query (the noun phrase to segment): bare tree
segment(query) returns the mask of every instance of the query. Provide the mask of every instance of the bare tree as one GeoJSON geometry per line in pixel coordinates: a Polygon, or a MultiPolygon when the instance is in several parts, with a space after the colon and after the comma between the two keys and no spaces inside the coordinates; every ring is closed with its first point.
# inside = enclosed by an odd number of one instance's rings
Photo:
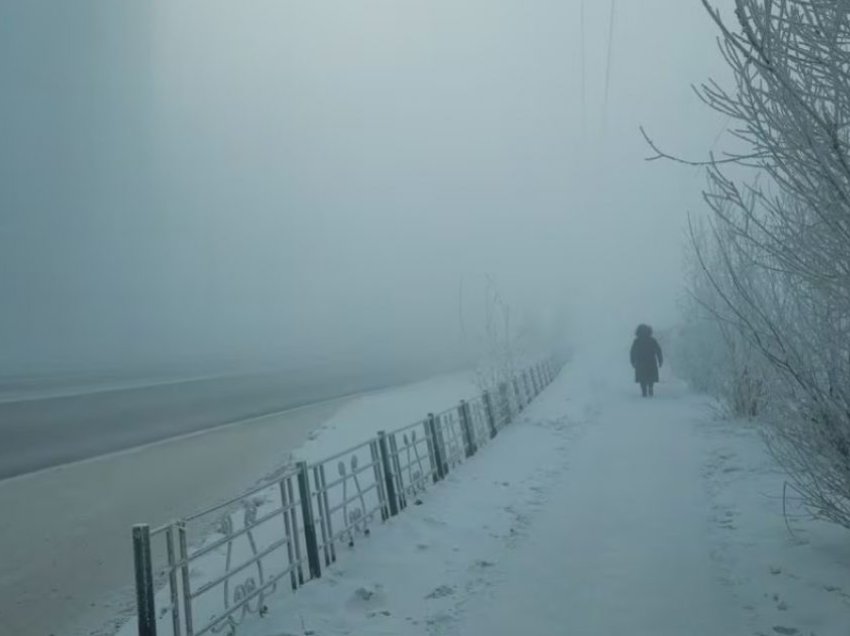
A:
{"type": "MultiPolygon", "coordinates": [[[[712,81],[698,90],[706,104],[731,120],[733,133],[746,151],[710,157],[708,165],[709,185],[704,196],[712,214],[707,234],[692,243],[703,282],[702,305],[710,311],[721,333],[728,328],[761,360],[757,388],[765,408],[769,446],[789,474],[813,513],[850,528],[850,163],[848,131],[850,120],[850,3],[845,0],[735,0],[735,23],[726,23],[708,0],[701,0],[720,31],[721,51],[736,80],[731,91],[712,81]]],[[[668,156],[649,141],[657,153],[652,159],[668,156]]]]}
{"type": "Polygon", "coordinates": [[[734,313],[727,307],[728,291],[725,300],[719,291],[723,289],[723,255],[718,248],[717,229],[705,223],[692,223],[690,227],[690,249],[686,254],[687,276],[690,281],[690,287],[680,305],[682,320],[674,350],[674,363],[677,369],[696,389],[713,394],[718,398],[722,415],[754,419],[762,412],[766,386],[765,372],[763,359],[749,341],[743,337],[734,313]]]}

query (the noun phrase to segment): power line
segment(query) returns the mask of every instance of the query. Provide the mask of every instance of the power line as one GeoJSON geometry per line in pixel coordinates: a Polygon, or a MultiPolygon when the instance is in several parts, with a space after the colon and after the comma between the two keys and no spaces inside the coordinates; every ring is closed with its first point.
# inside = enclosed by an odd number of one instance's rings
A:
{"type": "Polygon", "coordinates": [[[614,30],[616,11],[616,0],[611,0],[607,56],[605,85],[604,104],[604,115],[607,123],[607,118],[610,90],[610,83],[612,62],[614,30]]]}
{"type": "Polygon", "coordinates": [[[581,0],[580,11],[580,29],[581,33],[580,37],[581,47],[581,103],[582,131],[584,132],[587,126],[586,117],[587,112],[586,87],[586,45],[585,0],[581,0]]]}

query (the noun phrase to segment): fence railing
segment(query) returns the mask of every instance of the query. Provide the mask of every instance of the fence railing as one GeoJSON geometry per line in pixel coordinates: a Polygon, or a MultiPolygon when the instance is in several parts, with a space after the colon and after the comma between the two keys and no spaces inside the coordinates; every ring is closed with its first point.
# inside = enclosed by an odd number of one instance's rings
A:
{"type": "Polygon", "coordinates": [[[138,636],[199,636],[222,633],[233,636],[241,622],[250,614],[265,615],[267,597],[282,588],[296,590],[310,580],[320,578],[323,570],[335,562],[341,549],[352,547],[374,528],[417,502],[430,485],[442,480],[459,464],[485,446],[552,381],[560,367],[551,359],[531,366],[473,399],[460,401],[459,405],[393,431],[382,431],[361,444],[314,463],[302,462],[238,497],[157,528],[139,524],[133,527],[138,636]]]}

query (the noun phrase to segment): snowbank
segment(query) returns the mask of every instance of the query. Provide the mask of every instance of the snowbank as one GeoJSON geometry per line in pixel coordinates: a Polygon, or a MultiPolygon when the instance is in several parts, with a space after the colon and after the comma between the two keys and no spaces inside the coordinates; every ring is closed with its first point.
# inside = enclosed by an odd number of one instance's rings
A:
{"type": "Polygon", "coordinates": [[[311,435],[309,441],[295,453],[296,458],[312,462],[337,453],[361,443],[381,430],[396,429],[424,418],[429,413],[435,413],[455,406],[463,399],[468,399],[482,392],[476,384],[476,374],[470,370],[436,377],[428,380],[365,395],[348,403],[311,435]]]}

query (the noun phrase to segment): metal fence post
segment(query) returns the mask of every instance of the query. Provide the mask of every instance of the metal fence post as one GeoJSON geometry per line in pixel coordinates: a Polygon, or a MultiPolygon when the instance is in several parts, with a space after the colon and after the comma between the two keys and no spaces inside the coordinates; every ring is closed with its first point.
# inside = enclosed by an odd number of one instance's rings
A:
{"type": "Polygon", "coordinates": [[[377,492],[379,500],[382,521],[386,521],[389,517],[389,505],[387,497],[386,485],[386,481],[383,475],[383,464],[380,451],[379,440],[376,438],[369,443],[377,492]]]}
{"type": "Polygon", "coordinates": [[[525,388],[525,392],[529,402],[531,402],[534,396],[531,387],[529,380],[529,374],[527,369],[523,371],[522,376],[523,380],[523,384],[525,388]]]}
{"type": "Polygon", "coordinates": [[[181,569],[182,589],[186,632],[187,636],[194,636],[194,617],[191,586],[187,530],[185,520],[179,520],[177,524],[179,559],[181,569]]]}
{"type": "Polygon", "coordinates": [[[526,404],[523,400],[522,396],[520,392],[518,381],[516,377],[513,377],[512,384],[513,388],[516,399],[518,410],[520,412],[525,408],[526,404]]]}
{"type": "MultiPolygon", "coordinates": [[[[325,567],[329,566],[331,561],[330,557],[329,542],[333,536],[329,529],[328,523],[330,514],[326,515],[325,500],[326,493],[325,486],[325,481],[320,474],[320,467],[315,465],[313,468],[313,481],[316,487],[316,492],[319,526],[321,533],[322,543],[325,560],[325,567]]],[[[324,468],[323,464],[320,466],[324,468]]]]}
{"type": "Polygon", "coordinates": [[[443,479],[449,474],[450,469],[449,456],[446,444],[444,427],[442,418],[435,415],[435,431],[438,447],[440,450],[441,468],[443,479]]]}
{"type": "Polygon", "coordinates": [[[297,565],[298,585],[304,585],[305,581],[301,546],[297,507],[295,503],[296,501],[295,490],[293,484],[292,476],[285,478],[287,495],[290,508],[290,516],[294,549],[295,558],[297,565]]]}
{"type": "Polygon", "coordinates": [[[430,469],[431,478],[433,483],[437,483],[440,479],[439,472],[439,466],[437,458],[436,444],[432,429],[430,425],[430,415],[423,422],[424,437],[426,441],[426,445],[430,469]]]}
{"type": "Polygon", "coordinates": [[[499,386],[499,391],[502,402],[506,415],[505,420],[505,424],[512,422],[513,416],[510,401],[508,394],[508,390],[507,383],[503,382],[499,386]]]}
{"type": "Polygon", "coordinates": [[[432,467],[434,471],[434,475],[433,482],[441,481],[445,476],[443,468],[444,467],[443,458],[443,451],[438,439],[436,418],[433,413],[429,413],[426,420],[426,431],[430,442],[429,446],[433,449],[432,467]]]}
{"type": "Polygon", "coordinates": [[[169,525],[166,531],[167,552],[169,587],[171,605],[172,627],[173,636],[181,636],[182,631],[180,619],[180,611],[177,574],[177,563],[175,547],[174,525],[169,525]]]}
{"type": "Polygon", "coordinates": [[[490,430],[490,435],[491,439],[497,435],[498,431],[496,423],[491,394],[488,390],[485,390],[483,394],[487,422],[490,430]]]}
{"type": "Polygon", "coordinates": [[[332,562],[336,562],[336,557],[332,519],[328,498],[328,491],[324,464],[320,464],[319,469],[319,474],[321,493],[321,500],[317,502],[320,507],[324,506],[324,516],[328,534],[330,556],[332,562]]]}
{"type": "Polygon", "coordinates": [[[463,434],[465,450],[465,456],[468,458],[474,455],[477,451],[469,405],[465,400],[461,400],[459,408],[461,427],[463,434]]]}
{"type": "Polygon", "coordinates": [[[390,454],[391,465],[393,469],[397,484],[396,493],[399,511],[403,510],[407,507],[406,498],[406,489],[404,485],[404,477],[402,471],[400,457],[397,442],[396,434],[392,434],[388,437],[390,454]]]}
{"type": "Polygon", "coordinates": [[[386,492],[389,508],[389,516],[396,516],[399,511],[395,485],[394,474],[390,458],[385,431],[378,431],[378,442],[386,487],[386,492]]]}
{"type": "Polygon", "coordinates": [[[298,586],[294,552],[294,546],[298,539],[297,535],[292,530],[290,522],[290,514],[295,511],[290,510],[288,500],[286,486],[286,479],[279,481],[279,488],[283,514],[284,530],[288,540],[286,545],[287,549],[288,564],[290,569],[290,579],[292,590],[296,590],[298,586]]]}
{"type": "Polygon", "coordinates": [[[310,490],[308,466],[306,461],[297,462],[299,495],[301,506],[308,565],[311,578],[321,578],[321,569],[318,543],[312,505],[312,496],[310,490]]]}
{"type": "Polygon", "coordinates": [[[136,596],[138,623],[138,636],[156,636],[157,632],[151,552],[150,545],[150,527],[146,524],[133,525],[132,532],[134,559],[136,596]]]}

